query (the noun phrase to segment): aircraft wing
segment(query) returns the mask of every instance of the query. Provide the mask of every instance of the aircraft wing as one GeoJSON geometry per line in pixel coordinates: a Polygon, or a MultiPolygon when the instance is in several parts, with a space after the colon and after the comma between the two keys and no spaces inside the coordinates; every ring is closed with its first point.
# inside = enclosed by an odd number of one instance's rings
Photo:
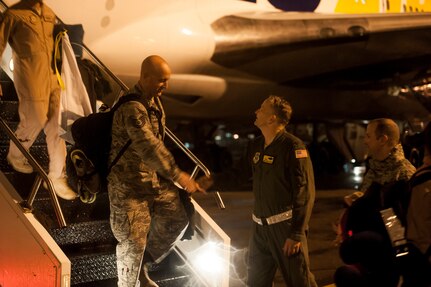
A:
{"type": "Polygon", "coordinates": [[[308,13],[292,13],[286,12],[268,13],[252,13],[226,16],[216,20],[211,25],[215,35],[215,49],[211,60],[222,66],[242,71],[255,76],[282,84],[320,87],[347,87],[357,89],[367,86],[387,85],[391,81],[400,84],[423,78],[430,72],[431,58],[431,13],[347,15],[308,13]]]}

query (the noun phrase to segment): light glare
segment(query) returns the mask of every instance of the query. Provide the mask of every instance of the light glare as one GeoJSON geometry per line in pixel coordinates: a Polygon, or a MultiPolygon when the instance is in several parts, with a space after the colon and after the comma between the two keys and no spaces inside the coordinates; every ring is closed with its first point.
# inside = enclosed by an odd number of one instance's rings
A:
{"type": "Polygon", "coordinates": [[[204,274],[218,275],[222,272],[223,268],[223,259],[219,255],[221,249],[213,242],[208,242],[200,248],[197,251],[195,255],[192,259],[192,264],[204,274]]]}

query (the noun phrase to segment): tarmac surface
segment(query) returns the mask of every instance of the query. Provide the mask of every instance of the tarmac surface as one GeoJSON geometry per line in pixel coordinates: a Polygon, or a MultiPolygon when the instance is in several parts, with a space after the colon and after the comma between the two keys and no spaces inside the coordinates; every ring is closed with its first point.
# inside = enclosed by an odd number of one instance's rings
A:
{"type": "MultiPolygon", "coordinates": [[[[318,286],[327,286],[333,284],[333,275],[337,267],[341,266],[342,262],[338,255],[338,248],[334,244],[335,234],[332,225],[339,217],[343,209],[343,197],[353,192],[355,187],[360,179],[354,180],[353,176],[344,173],[336,175],[324,175],[316,178],[316,198],[310,222],[309,236],[308,240],[311,269],[312,273],[315,275],[318,286]]],[[[220,210],[211,194],[194,194],[193,198],[214,220],[227,234],[231,239],[231,254],[230,287],[238,287],[245,286],[244,281],[246,274],[246,267],[247,249],[250,232],[252,224],[251,216],[253,204],[253,196],[251,191],[223,191],[220,193],[226,207],[224,210],[220,210]]],[[[281,275],[277,273],[274,283],[274,287],[286,286],[281,275]]]]}

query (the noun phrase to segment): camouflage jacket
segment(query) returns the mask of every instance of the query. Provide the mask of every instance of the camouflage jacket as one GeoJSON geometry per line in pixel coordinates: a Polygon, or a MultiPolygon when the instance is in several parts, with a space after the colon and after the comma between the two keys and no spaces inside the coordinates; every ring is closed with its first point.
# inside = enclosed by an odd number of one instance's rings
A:
{"type": "MultiPolygon", "coordinates": [[[[159,99],[149,99],[145,107],[141,102],[132,101],[125,103],[119,107],[114,114],[112,126],[112,140],[110,158],[111,162],[128,140],[132,140],[131,144],[117,163],[112,169],[108,177],[108,184],[112,186],[120,186],[125,193],[117,196],[122,199],[138,197],[142,195],[154,194],[158,193],[160,185],[159,181],[161,176],[167,179],[172,180],[178,176],[180,171],[176,164],[172,155],[167,149],[163,143],[164,133],[165,113],[159,99]]],[[[136,85],[130,93],[137,93],[145,97],[136,85]]]]}
{"type": "Polygon", "coordinates": [[[360,190],[365,192],[371,185],[373,181],[382,185],[393,182],[399,180],[408,180],[414,173],[416,169],[405,157],[401,144],[396,145],[393,150],[393,151],[385,160],[381,161],[370,159],[368,169],[366,173],[362,184],[360,190]]]}

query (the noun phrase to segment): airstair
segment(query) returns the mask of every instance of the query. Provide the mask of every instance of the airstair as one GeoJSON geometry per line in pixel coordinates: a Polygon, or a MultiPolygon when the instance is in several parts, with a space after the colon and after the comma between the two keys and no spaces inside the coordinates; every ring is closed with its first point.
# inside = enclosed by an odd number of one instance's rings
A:
{"type": "MultiPolygon", "coordinates": [[[[0,103],[0,248],[0,286],[16,287],[29,286],[62,286],[67,287],[116,286],[117,278],[115,248],[117,242],[112,234],[109,223],[109,202],[107,193],[98,194],[94,204],[83,203],[79,198],[72,201],[67,201],[57,197],[47,176],[48,160],[45,138],[42,132],[28,152],[24,150],[13,133],[19,120],[17,110],[18,104],[10,67],[11,51],[9,47],[2,57],[2,70],[0,77],[4,95],[0,103]],[[15,171],[7,164],[6,157],[10,140],[14,141],[24,153],[35,170],[34,174],[22,174],[15,171]],[[47,182],[48,190],[42,187],[43,182],[47,182]]],[[[229,286],[230,239],[192,198],[195,209],[194,225],[194,234],[190,240],[180,241],[168,257],[150,271],[150,276],[161,286],[229,286]]],[[[99,68],[104,76],[109,79],[111,90],[106,96],[111,104],[128,89],[122,82],[89,51],[85,45],[81,45],[84,51],[84,59],[90,61],[99,68]]],[[[197,166],[190,172],[194,178],[200,173],[209,175],[209,171],[181,142],[168,128],[167,137],[188,156],[197,166]]],[[[214,191],[213,195],[220,207],[224,208],[220,195],[214,191]]],[[[2,0],[3,6],[2,12],[6,7],[2,0]]]]}

